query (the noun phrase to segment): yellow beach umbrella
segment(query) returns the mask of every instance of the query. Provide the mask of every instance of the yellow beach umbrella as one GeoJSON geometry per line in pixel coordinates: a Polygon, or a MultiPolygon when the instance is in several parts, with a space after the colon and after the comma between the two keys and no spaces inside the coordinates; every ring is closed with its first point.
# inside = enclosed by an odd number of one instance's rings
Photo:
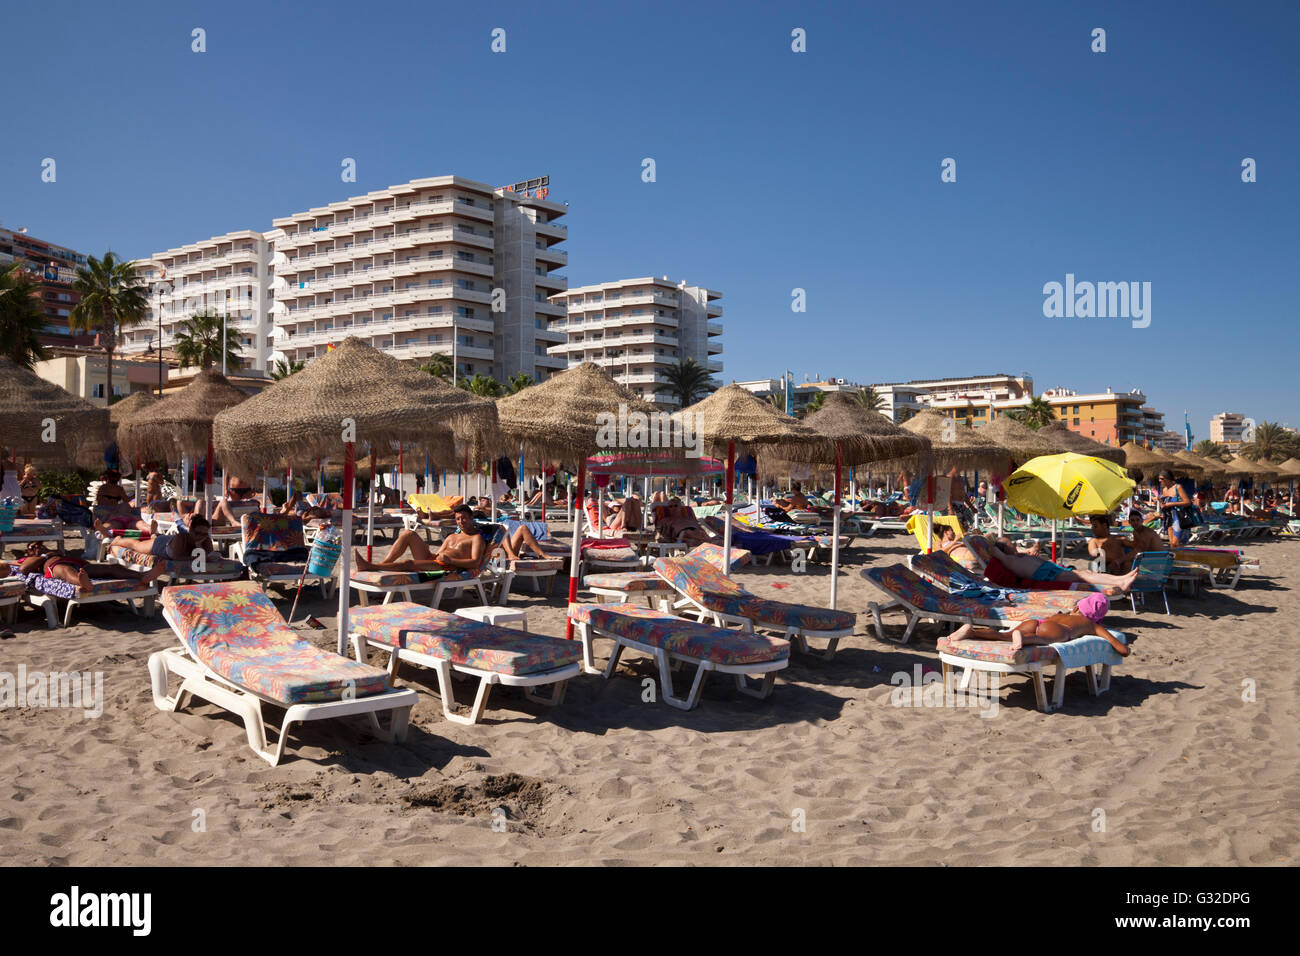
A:
{"type": "Polygon", "coordinates": [[[1010,476],[1005,484],[1008,502],[1017,509],[1054,519],[1067,518],[1078,515],[1108,514],[1123,500],[1132,496],[1136,486],[1123,467],[1102,459],[1078,454],[1069,453],[1035,458],[1027,462],[1010,476]]]}

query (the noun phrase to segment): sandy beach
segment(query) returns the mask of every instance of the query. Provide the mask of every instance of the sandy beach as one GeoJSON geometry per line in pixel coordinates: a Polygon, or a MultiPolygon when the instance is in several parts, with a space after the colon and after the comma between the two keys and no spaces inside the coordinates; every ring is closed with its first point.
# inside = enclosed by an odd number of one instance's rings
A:
{"type": "MultiPolygon", "coordinates": [[[[105,697],[102,716],[41,707],[10,708],[0,723],[0,823],[8,865],[695,864],[941,864],[1274,865],[1294,863],[1300,834],[1300,644],[1296,643],[1300,541],[1250,544],[1263,569],[1245,574],[1238,589],[1172,598],[1172,616],[1149,604],[1138,616],[1117,603],[1106,623],[1137,637],[1135,649],[1102,697],[1091,697],[1079,671],[1069,676],[1063,711],[1039,714],[1027,678],[1007,678],[992,717],[968,708],[896,707],[890,675],[938,666],[935,625],[923,625],[908,646],[876,639],[863,610],[878,595],[859,575],[864,567],[904,560],[912,540],[898,536],[857,541],[841,567],[840,606],[859,612],[858,628],[831,662],[796,654],[766,702],[744,697],[724,678],[710,681],[700,707],[688,713],[642,698],[643,679],[654,675],[649,660],[629,654],[612,680],[587,675],[571,682],[564,703],[552,710],[497,687],[482,725],[464,726],[443,720],[432,673],[407,665],[398,680],[421,694],[405,745],[377,743],[358,722],[327,722],[298,729],[282,766],[273,769],[251,752],[237,719],[201,701],[174,715],[153,706],[146,667],[148,654],[176,643],[161,615],[143,620],[114,605],[79,609],[72,628],[50,631],[32,610],[20,610],[16,638],[0,642],[0,671],[102,671],[105,697]]],[[[759,595],[825,605],[829,581],[824,564],[798,576],[779,566],[741,570],[741,580],[759,595]]],[[[531,631],[563,636],[562,584],[548,601],[525,588],[510,603],[528,608],[531,631]]],[[[330,626],[334,608],[311,591],[310,610],[330,626]]],[[[323,647],[334,644],[328,629],[312,635],[323,647]]],[[[900,635],[902,617],[891,615],[889,633],[900,635]]]]}

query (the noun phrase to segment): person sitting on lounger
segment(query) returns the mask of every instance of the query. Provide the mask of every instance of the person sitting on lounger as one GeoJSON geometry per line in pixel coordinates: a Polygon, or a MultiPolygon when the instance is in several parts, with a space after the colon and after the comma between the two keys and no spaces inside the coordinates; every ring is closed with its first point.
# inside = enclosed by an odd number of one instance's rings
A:
{"type": "Polygon", "coordinates": [[[985,569],[985,579],[1001,587],[1013,589],[1052,590],[1075,589],[1075,585],[1084,584],[1094,588],[1116,587],[1127,593],[1138,576],[1136,572],[1119,575],[1098,572],[1073,570],[1039,557],[1010,551],[994,541],[991,545],[992,554],[985,569]]]}
{"type": "Polygon", "coordinates": [[[521,523],[509,534],[502,538],[501,546],[507,557],[512,560],[535,556],[536,558],[547,559],[554,557],[541,549],[535,537],[525,524],[521,523]]]}
{"type": "Polygon", "coordinates": [[[487,545],[485,538],[479,531],[473,511],[466,503],[453,509],[458,529],[444,539],[436,553],[431,550],[418,531],[407,529],[399,533],[387,556],[382,561],[366,561],[358,552],[354,552],[355,567],[363,571],[446,571],[467,576],[482,565],[487,545]]]}
{"type": "Polygon", "coordinates": [[[95,507],[109,507],[129,503],[125,490],[120,483],[120,473],[115,470],[110,469],[101,476],[101,483],[96,491],[95,507]]]}
{"type": "Polygon", "coordinates": [[[1094,557],[1104,557],[1105,567],[1112,570],[1122,568],[1128,555],[1124,540],[1111,535],[1109,515],[1095,515],[1090,518],[1092,536],[1087,542],[1089,554],[1094,557]]]}
{"type": "Polygon", "coordinates": [[[691,508],[683,507],[680,498],[674,497],[670,500],[668,508],[660,512],[656,525],[656,539],[665,542],[682,542],[692,548],[704,543],[716,543],[720,541],[700,526],[691,508]]]}
{"type": "Polygon", "coordinates": [[[1131,551],[1128,557],[1128,566],[1121,569],[1128,570],[1137,554],[1145,552],[1158,552],[1167,550],[1166,544],[1157,533],[1146,525],[1144,517],[1140,510],[1133,508],[1129,514],[1129,519],[1133,529],[1131,540],[1131,551]]]}
{"type": "Polygon", "coordinates": [[[811,506],[808,500],[801,490],[801,484],[795,481],[792,486],[792,491],[782,506],[788,511],[796,510],[799,511],[806,511],[811,510],[811,506]]]}
{"type": "Polygon", "coordinates": [[[1028,646],[1062,643],[1086,636],[1093,635],[1104,638],[1119,655],[1128,656],[1132,650],[1100,624],[1110,604],[1103,594],[1095,593],[1081,601],[1076,612],[1062,612],[1043,619],[1022,621],[1009,630],[1004,631],[967,623],[954,631],[949,640],[955,642],[966,640],[1010,640],[1013,652],[1028,646]]]}
{"type": "Polygon", "coordinates": [[[37,541],[28,545],[25,556],[18,566],[23,574],[40,573],[46,578],[63,581],[87,590],[93,588],[93,579],[117,579],[138,581],[142,586],[152,582],[166,571],[164,562],[158,562],[154,568],[141,572],[113,563],[90,562],[80,558],[65,556],[47,548],[37,541]]]}
{"type": "Polygon", "coordinates": [[[280,513],[300,516],[305,520],[316,518],[327,519],[331,518],[331,512],[323,508],[310,505],[305,499],[301,491],[295,489],[280,508],[280,513]]]}
{"type": "Polygon", "coordinates": [[[641,530],[643,519],[640,498],[633,494],[624,499],[608,525],[609,530],[613,532],[634,532],[641,530]]]}
{"type": "Polygon", "coordinates": [[[156,533],[156,521],[144,521],[124,499],[111,507],[102,518],[95,518],[92,523],[94,530],[106,538],[112,538],[126,531],[137,531],[151,535],[156,533]]]}
{"type": "Polygon", "coordinates": [[[241,523],[240,518],[242,514],[248,513],[248,509],[237,509],[232,507],[235,503],[244,502],[255,502],[253,489],[237,477],[231,477],[228,486],[228,497],[218,500],[210,515],[211,524],[239,527],[241,523]]]}

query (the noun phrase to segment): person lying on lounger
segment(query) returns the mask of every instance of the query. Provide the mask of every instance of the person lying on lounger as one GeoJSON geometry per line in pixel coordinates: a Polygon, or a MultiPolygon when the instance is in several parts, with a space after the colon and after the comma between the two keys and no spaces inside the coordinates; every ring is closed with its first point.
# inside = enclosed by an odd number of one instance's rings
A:
{"type": "Polygon", "coordinates": [[[280,508],[280,513],[299,516],[306,520],[315,518],[328,519],[333,515],[329,510],[319,507],[310,505],[305,499],[301,491],[295,489],[280,508]]]}
{"type": "Polygon", "coordinates": [[[359,552],[354,552],[355,566],[361,571],[436,571],[441,570],[466,573],[478,569],[483,562],[488,542],[479,531],[472,509],[463,503],[453,510],[458,530],[445,538],[436,553],[431,550],[418,531],[406,529],[399,533],[388,555],[382,561],[366,561],[359,552]]]}
{"type": "Polygon", "coordinates": [[[1100,624],[1110,606],[1104,595],[1097,593],[1088,596],[1080,603],[1076,612],[1062,612],[1043,619],[1019,622],[1010,630],[1000,630],[966,623],[954,631],[949,640],[955,642],[966,640],[1009,640],[1013,651],[1029,646],[1062,643],[1086,636],[1093,635],[1104,638],[1119,655],[1128,656],[1132,650],[1100,624]]]}
{"type": "Polygon", "coordinates": [[[142,586],[149,584],[165,572],[165,562],[158,562],[154,568],[141,572],[113,563],[90,562],[80,558],[61,555],[37,542],[33,542],[28,545],[25,556],[18,566],[22,574],[41,573],[45,578],[63,581],[88,590],[93,587],[93,579],[117,579],[138,581],[142,586]]]}
{"type": "Polygon", "coordinates": [[[1097,572],[1072,570],[1040,557],[1010,551],[999,543],[991,543],[992,554],[985,569],[985,578],[1000,587],[1018,589],[1057,590],[1071,589],[1074,584],[1085,584],[1095,588],[1116,587],[1127,593],[1138,576],[1136,572],[1119,575],[1097,572]]]}
{"type": "Polygon", "coordinates": [[[501,546],[507,557],[512,560],[533,556],[543,559],[548,559],[554,557],[541,549],[536,538],[526,525],[520,524],[508,535],[502,538],[501,546]]]}
{"type": "Polygon", "coordinates": [[[140,554],[148,554],[160,559],[157,563],[161,567],[166,560],[189,561],[195,548],[200,548],[215,558],[215,548],[209,535],[210,526],[207,520],[199,514],[189,518],[188,530],[179,530],[172,534],[156,535],[143,539],[115,537],[109,542],[109,547],[118,547],[140,554]]]}
{"type": "Polygon", "coordinates": [[[120,501],[113,505],[108,506],[110,510],[102,517],[93,520],[93,529],[106,538],[111,538],[125,531],[135,531],[147,533],[151,535],[156,533],[156,520],[144,521],[130,506],[126,501],[120,501]]]}

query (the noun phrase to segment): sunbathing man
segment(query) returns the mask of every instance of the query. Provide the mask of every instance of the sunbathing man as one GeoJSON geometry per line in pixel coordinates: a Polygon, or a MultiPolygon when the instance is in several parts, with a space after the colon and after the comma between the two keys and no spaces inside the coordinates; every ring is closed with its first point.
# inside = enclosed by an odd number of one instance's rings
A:
{"type": "Polygon", "coordinates": [[[1128,515],[1133,528],[1132,541],[1132,550],[1129,557],[1129,568],[1137,554],[1150,551],[1160,552],[1168,550],[1164,541],[1155,531],[1146,525],[1141,510],[1133,508],[1128,515]]]}
{"type": "Polygon", "coordinates": [[[1076,589],[1075,585],[1084,584],[1094,588],[1116,587],[1127,593],[1138,576],[1133,570],[1124,575],[1072,570],[1039,557],[1007,550],[1001,543],[991,542],[992,554],[985,569],[985,578],[1000,587],[1018,589],[1053,590],[1076,589]]]}
{"type": "Polygon", "coordinates": [[[147,554],[163,560],[156,562],[161,567],[166,560],[185,561],[190,559],[195,548],[200,548],[213,557],[216,550],[209,535],[210,526],[207,520],[199,514],[189,518],[188,530],[179,530],[171,534],[155,535],[147,539],[116,537],[109,542],[109,547],[118,547],[140,554],[147,554]]]}
{"type": "Polygon", "coordinates": [[[1010,640],[1013,652],[1028,646],[1062,643],[1085,636],[1094,635],[1105,639],[1119,655],[1128,656],[1132,650],[1102,626],[1101,622],[1109,608],[1109,603],[1103,594],[1094,593],[1079,603],[1077,611],[1072,613],[1062,612],[1043,619],[1019,622],[1014,628],[1004,631],[966,623],[950,635],[949,641],[976,640],[1010,640]]]}
{"type": "Polygon", "coordinates": [[[1093,537],[1087,541],[1088,553],[1094,557],[1104,556],[1105,567],[1112,570],[1124,568],[1128,557],[1124,539],[1111,536],[1109,515],[1095,515],[1090,517],[1090,525],[1093,537]]]}
{"type": "Polygon", "coordinates": [[[791,493],[786,500],[788,503],[783,506],[788,511],[794,510],[803,511],[807,511],[811,510],[811,506],[808,500],[801,490],[801,484],[798,482],[793,483],[791,493]]]}
{"type": "Polygon", "coordinates": [[[358,551],[353,553],[356,566],[361,571],[441,571],[458,572],[465,578],[483,564],[487,543],[477,526],[473,512],[468,505],[462,504],[453,509],[458,530],[445,538],[435,554],[416,530],[406,529],[399,533],[387,556],[381,561],[374,562],[365,560],[358,551]],[[404,554],[410,554],[409,558],[402,560],[404,554]]]}
{"type": "Polygon", "coordinates": [[[27,546],[26,555],[18,566],[22,574],[39,573],[49,579],[64,581],[86,590],[93,588],[93,579],[118,579],[138,581],[142,585],[147,585],[163,574],[167,568],[164,562],[159,562],[151,569],[141,572],[113,563],[89,562],[81,558],[63,556],[37,542],[32,542],[27,546]]]}
{"type": "Polygon", "coordinates": [[[235,509],[231,507],[234,503],[243,502],[254,502],[254,490],[238,477],[231,477],[228,486],[228,497],[218,500],[211,513],[210,520],[212,525],[226,525],[238,528],[241,524],[241,514],[248,513],[247,509],[235,509]]]}

